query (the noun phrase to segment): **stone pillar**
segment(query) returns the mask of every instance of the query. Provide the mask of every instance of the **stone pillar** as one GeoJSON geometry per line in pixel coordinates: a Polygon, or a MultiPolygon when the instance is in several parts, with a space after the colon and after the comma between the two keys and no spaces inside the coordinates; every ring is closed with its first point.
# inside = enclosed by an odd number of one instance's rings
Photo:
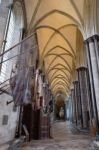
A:
{"type": "Polygon", "coordinates": [[[69,110],[70,118],[70,122],[72,122],[72,104],[71,93],[70,94],[69,98],[70,96],[69,101],[69,110]]]}
{"type": "Polygon", "coordinates": [[[74,89],[71,90],[71,94],[72,106],[72,122],[75,123],[77,122],[76,113],[76,104],[74,96],[74,89]]]}
{"type": "Polygon", "coordinates": [[[79,85],[79,81],[74,81],[74,96],[76,104],[76,116],[77,120],[75,121],[77,121],[77,125],[81,125],[82,127],[82,110],[80,98],[80,94],[79,85]]]}
{"type": "Polygon", "coordinates": [[[93,37],[95,46],[96,56],[98,69],[99,71],[99,36],[98,35],[94,35],[93,37]]]}
{"type": "Polygon", "coordinates": [[[75,105],[76,117],[76,126],[78,123],[79,117],[78,112],[79,114],[78,109],[78,91],[77,87],[78,81],[75,81],[73,82],[74,86],[74,97],[75,105]]]}
{"type": "Polygon", "coordinates": [[[54,95],[52,99],[53,99],[53,109],[54,121],[55,119],[55,100],[54,95]]]}
{"type": "Polygon", "coordinates": [[[96,123],[97,132],[99,135],[99,106],[98,108],[99,102],[99,50],[98,52],[99,46],[99,40],[98,36],[95,35],[91,37],[85,41],[86,49],[87,57],[88,65],[89,73],[90,81],[91,89],[92,99],[94,114],[95,121],[96,123]]]}
{"type": "MultiPolygon", "coordinates": [[[[99,70],[98,65],[96,52],[94,40],[91,40],[89,43],[90,56],[92,68],[93,79],[94,85],[95,94],[97,105],[98,107],[99,103],[99,70]]],[[[98,116],[99,114],[99,108],[98,110],[98,116]]]]}
{"type": "Polygon", "coordinates": [[[78,78],[80,86],[81,101],[82,109],[83,124],[83,128],[88,128],[89,126],[89,94],[88,90],[87,77],[87,68],[83,67],[81,67],[77,69],[78,73],[78,78]]]}

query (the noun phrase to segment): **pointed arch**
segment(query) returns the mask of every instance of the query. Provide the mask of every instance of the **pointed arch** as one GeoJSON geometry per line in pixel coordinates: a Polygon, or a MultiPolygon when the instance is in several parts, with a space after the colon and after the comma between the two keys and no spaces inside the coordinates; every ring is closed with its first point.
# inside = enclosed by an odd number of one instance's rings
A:
{"type": "MultiPolygon", "coordinates": [[[[62,71],[60,72],[64,73],[65,76],[69,84],[70,80],[70,79],[67,74],[64,70],[65,69],[58,68],[54,68],[54,70],[57,70],[51,75],[53,76],[50,76],[50,78],[54,78],[53,77],[57,72],[58,71],[62,71]]],[[[49,73],[52,71],[53,71],[52,69],[49,73]]]]}
{"type": "MultiPolygon", "coordinates": [[[[72,71],[71,67],[66,60],[67,59],[65,59],[59,54],[49,54],[52,55],[57,56],[54,58],[53,59],[49,65],[47,70],[49,70],[51,66],[58,57],[60,57],[65,63],[68,67],[69,70],[72,71]]],[[[48,56],[47,55],[47,57],[48,57],[48,56]]]]}
{"type": "MultiPolygon", "coordinates": [[[[43,51],[45,51],[48,45],[52,39],[57,33],[55,30],[54,33],[51,35],[46,44],[44,47],[43,51]]],[[[65,25],[64,25],[58,28],[57,30],[59,31],[64,28],[66,28],[72,26],[77,27],[77,25],[73,24],[67,24],[65,25]]],[[[73,53],[74,57],[76,57],[75,54],[74,55],[73,53]]]]}
{"type": "Polygon", "coordinates": [[[56,80],[62,81],[67,85],[68,88],[69,86],[65,79],[60,77],[56,76],[56,78],[54,78],[50,84],[51,86],[56,82],[58,81],[56,80]],[[59,80],[59,79],[60,79],[61,80],[59,80]]]}
{"type": "Polygon", "coordinates": [[[56,87],[52,88],[53,93],[56,89],[61,89],[61,90],[66,92],[67,93],[68,92],[64,86],[62,85],[61,84],[59,88],[56,84],[56,87]]]}
{"type": "Polygon", "coordinates": [[[62,79],[68,84],[69,84],[66,79],[64,75],[59,74],[55,76],[54,77],[53,79],[52,77],[50,81],[49,79],[49,83],[52,83],[55,78],[61,79],[62,79]]]}
{"type": "MultiPolygon", "coordinates": [[[[38,27],[34,30],[36,31],[39,30],[43,28],[46,28],[51,30],[54,31],[61,36],[68,45],[70,48],[74,56],[75,56],[75,51],[66,37],[58,30],[50,26],[44,25],[42,25],[38,27]]],[[[45,53],[46,49],[44,49],[41,55],[41,59],[43,59],[44,51],[45,53]]]]}
{"type": "Polygon", "coordinates": [[[57,88],[57,89],[53,91],[53,92],[56,98],[57,94],[59,94],[61,92],[62,93],[66,96],[68,92],[67,92],[63,89],[57,88]]]}
{"type": "Polygon", "coordinates": [[[65,88],[68,89],[67,85],[62,81],[57,81],[52,85],[51,86],[52,90],[54,86],[55,88],[56,85],[60,86],[61,84],[64,85],[65,88]]]}
{"type": "Polygon", "coordinates": [[[70,51],[63,47],[59,45],[56,46],[48,50],[44,57],[44,58],[48,55],[53,51],[58,48],[62,49],[63,51],[64,49],[64,52],[72,57],[74,57],[72,53],[70,51]]]}
{"type": "Polygon", "coordinates": [[[73,17],[67,13],[63,11],[55,9],[51,11],[42,16],[41,18],[37,20],[35,24],[33,26],[32,30],[36,28],[43,20],[55,13],[58,14],[62,15],[72,20],[75,24],[75,25],[79,25],[77,26],[81,27],[81,24],[73,17]]]}
{"type": "Polygon", "coordinates": [[[47,70],[46,74],[49,74],[50,70],[55,68],[55,67],[59,66],[64,67],[62,68],[69,72],[70,75],[72,73],[72,69],[71,71],[64,65],[60,63],[59,63],[55,65],[54,66],[47,70]]]}
{"type": "Polygon", "coordinates": [[[83,18],[82,17],[80,13],[75,4],[73,0],[70,0],[71,3],[73,7],[74,8],[77,15],[82,25],[84,24],[83,18]]]}

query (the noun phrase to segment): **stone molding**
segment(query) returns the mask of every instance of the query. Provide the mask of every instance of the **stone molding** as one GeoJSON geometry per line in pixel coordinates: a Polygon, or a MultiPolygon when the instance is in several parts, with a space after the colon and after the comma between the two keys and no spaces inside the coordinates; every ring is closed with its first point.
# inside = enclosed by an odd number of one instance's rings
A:
{"type": "Polygon", "coordinates": [[[83,66],[79,67],[76,69],[78,71],[76,72],[81,71],[87,70],[87,67],[83,66]]]}
{"type": "Polygon", "coordinates": [[[94,35],[90,37],[84,41],[85,45],[87,43],[93,43],[95,39],[96,40],[99,41],[99,35],[95,35],[97,34],[94,35]]]}
{"type": "Polygon", "coordinates": [[[77,80],[73,81],[73,84],[78,84],[79,82],[80,81],[77,80]]]}
{"type": "Polygon", "coordinates": [[[21,5],[23,13],[24,25],[24,31],[26,32],[27,27],[27,23],[26,10],[25,5],[23,0],[13,0],[13,8],[15,6],[16,2],[19,2],[21,5]]]}

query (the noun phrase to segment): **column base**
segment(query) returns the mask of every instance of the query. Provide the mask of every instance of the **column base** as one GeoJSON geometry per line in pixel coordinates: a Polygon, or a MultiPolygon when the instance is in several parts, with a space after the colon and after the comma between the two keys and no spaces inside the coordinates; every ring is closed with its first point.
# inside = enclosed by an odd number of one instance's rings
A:
{"type": "Polygon", "coordinates": [[[99,141],[99,132],[96,132],[96,141],[99,141]]]}
{"type": "Polygon", "coordinates": [[[95,137],[96,135],[96,128],[94,127],[90,127],[90,131],[92,136],[95,137]]]}

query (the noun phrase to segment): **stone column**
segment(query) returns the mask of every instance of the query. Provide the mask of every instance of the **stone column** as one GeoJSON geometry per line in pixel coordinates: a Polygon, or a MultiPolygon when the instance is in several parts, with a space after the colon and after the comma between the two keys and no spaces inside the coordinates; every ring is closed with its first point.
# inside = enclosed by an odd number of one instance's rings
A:
{"type": "Polygon", "coordinates": [[[71,90],[71,94],[72,106],[72,122],[75,123],[77,122],[76,113],[76,104],[74,96],[74,89],[71,90]]]}
{"type": "Polygon", "coordinates": [[[77,69],[78,73],[78,78],[80,86],[81,101],[82,106],[82,110],[83,124],[83,128],[88,128],[89,126],[89,94],[88,90],[87,77],[87,68],[83,67],[81,67],[77,69]]]}
{"type": "Polygon", "coordinates": [[[76,104],[76,116],[77,120],[75,121],[77,121],[77,125],[81,125],[82,127],[82,110],[80,98],[80,94],[79,85],[79,81],[74,81],[74,96],[76,104]]]}
{"type": "MultiPolygon", "coordinates": [[[[98,107],[99,104],[99,70],[98,65],[96,52],[94,40],[90,40],[89,42],[90,56],[92,68],[93,78],[94,86],[96,101],[98,107]]],[[[98,116],[99,114],[99,108],[98,110],[98,116]]]]}
{"type": "Polygon", "coordinates": [[[53,118],[55,122],[56,119],[55,112],[56,114],[55,109],[55,98],[53,96],[53,118]]]}
{"type": "Polygon", "coordinates": [[[66,100],[65,103],[65,120],[67,120],[67,112],[66,107],[67,109],[66,100]]]}
{"type": "Polygon", "coordinates": [[[70,118],[70,122],[72,122],[72,104],[71,93],[70,94],[69,98],[70,96],[69,101],[69,110],[70,118]]]}
{"type": "Polygon", "coordinates": [[[97,41],[99,41],[96,35],[91,37],[85,41],[87,56],[88,65],[89,73],[90,81],[91,89],[92,99],[94,114],[95,121],[96,123],[97,132],[99,135],[99,106],[98,108],[99,102],[99,50],[98,52],[99,46],[99,42],[97,41]]]}
{"type": "Polygon", "coordinates": [[[77,125],[79,121],[78,122],[79,118],[79,116],[78,112],[79,114],[78,109],[78,91],[77,87],[78,81],[75,81],[73,82],[74,86],[74,97],[75,105],[76,117],[76,125],[77,125]]]}
{"type": "Polygon", "coordinates": [[[99,71],[99,35],[94,35],[93,37],[95,46],[96,56],[98,69],[99,71]]]}

